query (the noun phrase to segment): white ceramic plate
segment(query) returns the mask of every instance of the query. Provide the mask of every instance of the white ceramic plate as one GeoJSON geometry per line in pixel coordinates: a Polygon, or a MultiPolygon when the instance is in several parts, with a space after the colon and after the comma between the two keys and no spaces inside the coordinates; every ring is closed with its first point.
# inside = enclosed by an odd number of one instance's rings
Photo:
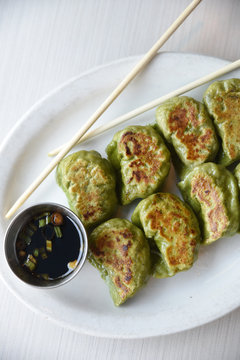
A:
{"type": "MultiPolygon", "coordinates": [[[[146,286],[135,297],[119,308],[114,307],[106,286],[95,269],[87,263],[77,277],[62,287],[50,290],[35,289],[24,284],[13,275],[4,259],[3,245],[0,249],[0,271],[2,278],[15,295],[34,310],[66,327],[88,334],[99,336],[127,338],[138,338],[175,333],[201,325],[220,317],[239,306],[240,302],[240,235],[223,239],[210,246],[201,249],[198,260],[191,270],[163,280],[151,279],[146,286]]],[[[4,219],[4,215],[12,204],[49,161],[46,152],[70,138],[136,63],[137,57],[122,60],[94,70],[72,80],[46,97],[33,107],[17,124],[6,139],[0,150],[1,177],[0,198],[1,217],[0,230],[2,243],[8,222],[4,219]]],[[[107,111],[97,125],[112,119],[151,100],[167,93],[204,75],[216,70],[225,65],[228,61],[197,55],[170,53],[162,53],[156,57],[144,72],[134,80],[107,111]]],[[[55,182],[53,172],[25,204],[23,208],[39,202],[52,201],[67,205],[64,194],[55,182]]],[[[105,156],[105,148],[111,139],[114,132],[125,126],[125,124],[74,149],[95,149],[105,156]]],[[[154,110],[128,122],[127,124],[145,124],[154,122],[154,110]]],[[[165,190],[177,193],[174,171],[171,170],[165,190]]],[[[207,85],[188,93],[200,101],[207,85]]],[[[120,215],[130,217],[134,205],[120,210],[120,215]]],[[[225,78],[240,77],[240,70],[225,76],[225,78]]]]}

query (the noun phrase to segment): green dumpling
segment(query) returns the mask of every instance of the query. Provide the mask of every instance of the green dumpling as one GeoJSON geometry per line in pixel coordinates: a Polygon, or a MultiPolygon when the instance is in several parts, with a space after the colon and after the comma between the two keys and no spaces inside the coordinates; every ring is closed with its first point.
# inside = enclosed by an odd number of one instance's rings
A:
{"type": "Polygon", "coordinates": [[[214,159],[218,150],[218,142],[213,124],[204,105],[190,97],[183,96],[181,97],[175,97],[165,102],[156,109],[156,119],[157,125],[166,140],[174,149],[177,155],[181,161],[184,167],[193,167],[197,165],[214,159]]]}
{"type": "Polygon", "coordinates": [[[226,166],[229,165],[235,161],[240,159],[240,79],[230,79],[228,80],[216,81],[210,85],[204,94],[203,100],[207,108],[210,115],[212,116],[219,135],[222,141],[222,148],[218,162],[226,166]]]}
{"type": "Polygon", "coordinates": [[[95,151],[82,151],[71,154],[62,160],[57,167],[56,178],[58,184],[66,194],[70,208],[77,214],[86,227],[90,227],[98,224],[101,222],[106,220],[112,216],[117,204],[117,199],[115,191],[116,181],[114,171],[107,159],[102,158],[100,154],[95,151]]]}
{"type": "Polygon", "coordinates": [[[142,231],[128,220],[118,218],[114,218],[98,226],[91,234],[89,241],[89,253],[88,258],[91,264],[98,269],[102,277],[108,285],[111,296],[115,305],[119,306],[132,296],[145,284],[149,277],[150,271],[150,252],[149,245],[142,231]]]}
{"type": "Polygon", "coordinates": [[[239,223],[239,211],[238,191],[236,179],[234,177],[224,166],[211,163],[206,163],[196,167],[191,171],[189,171],[183,181],[178,184],[180,190],[186,202],[188,202],[198,216],[202,226],[204,244],[209,244],[224,236],[230,236],[235,234],[238,229],[239,223]]]}
{"type": "Polygon", "coordinates": [[[129,126],[115,134],[112,141],[108,146],[106,150],[109,159],[112,164],[119,172],[119,177],[121,197],[121,201],[124,205],[128,204],[137,198],[144,198],[157,191],[163,183],[168,174],[170,167],[170,154],[162,139],[158,133],[154,130],[152,126],[148,125],[149,126],[129,126]]]}
{"type": "Polygon", "coordinates": [[[190,269],[197,257],[199,246],[201,239],[198,222],[193,212],[188,205],[184,204],[177,196],[169,193],[156,193],[141,201],[136,208],[132,216],[132,222],[138,226],[142,227],[147,238],[150,239],[151,247],[151,252],[153,260],[153,276],[161,278],[172,276],[181,271],[190,269]]]}

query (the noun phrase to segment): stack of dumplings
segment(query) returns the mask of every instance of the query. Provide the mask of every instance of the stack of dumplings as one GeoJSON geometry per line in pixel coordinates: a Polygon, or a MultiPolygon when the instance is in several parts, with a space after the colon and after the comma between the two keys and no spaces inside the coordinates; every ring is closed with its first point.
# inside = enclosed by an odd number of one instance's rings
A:
{"type": "Polygon", "coordinates": [[[106,149],[108,160],[104,159],[95,151],[80,151],[70,155],[61,161],[57,169],[57,182],[66,194],[70,207],[80,218],[89,231],[89,261],[98,271],[107,284],[113,301],[116,306],[121,305],[147,283],[150,276],[157,278],[166,278],[191,268],[197,258],[200,245],[208,245],[223,237],[235,235],[239,228],[240,211],[239,198],[240,176],[240,163],[233,173],[225,167],[240,160],[240,78],[213,82],[205,92],[202,103],[186,96],[171,98],[156,109],[156,124],[143,126],[129,126],[116,133],[106,149]],[[179,180],[178,185],[184,201],[175,195],[161,191],[170,169],[171,159],[179,180]],[[131,218],[132,222],[128,220],[114,217],[117,205],[127,205],[139,199],[131,218]]]}

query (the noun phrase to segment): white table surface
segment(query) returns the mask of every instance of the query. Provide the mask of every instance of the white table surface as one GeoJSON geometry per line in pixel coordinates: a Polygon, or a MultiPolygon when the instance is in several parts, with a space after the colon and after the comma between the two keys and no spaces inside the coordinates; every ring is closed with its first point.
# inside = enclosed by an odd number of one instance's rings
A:
{"type": "MultiPolygon", "coordinates": [[[[119,58],[145,53],[157,39],[188,4],[188,0],[0,0],[0,141],[2,141],[12,127],[29,107],[48,92],[68,79],[96,66],[119,58]]],[[[19,302],[8,290],[0,281],[0,359],[102,359],[168,359],[220,359],[240,359],[240,308],[222,318],[204,326],[178,334],[141,340],[114,340],[87,336],[63,328],[35,314],[19,302]]],[[[161,51],[176,51],[206,54],[231,60],[240,59],[240,0],[204,0],[201,4],[163,47],[161,51]]]]}

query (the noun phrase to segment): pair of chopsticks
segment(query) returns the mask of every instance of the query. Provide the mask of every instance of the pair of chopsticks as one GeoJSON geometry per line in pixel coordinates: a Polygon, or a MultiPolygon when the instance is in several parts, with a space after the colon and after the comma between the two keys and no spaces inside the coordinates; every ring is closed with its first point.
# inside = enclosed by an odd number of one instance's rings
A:
{"type": "MultiPolygon", "coordinates": [[[[135,77],[153,58],[161,47],[197,6],[202,0],[194,0],[183,12],[145,55],[107,98],[103,103],[81,128],[71,140],[62,147],[55,158],[50,163],[40,174],[17,200],[4,217],[10,218],[37,188],[71,149],[80,141],[88,130],[106,110],[112,103],[135,77]]],[[[173,96],[176,96],[181,94],[205,83],[217,77],[235,69],[240,66],[240,59],[238,61],[223,68],[218,71],[198,80],[175,91],[151,102],[120,117],[114,121],[95,130],[85,136],[84,139],[88,138],[119,124],[120,123],[140,114],[156,106],[173,96]]]]}
{"type": "MultiPolygon", "coordinates": [[[[91,131],[90,131],[81,138],[78,143],[82,143],[84,141],[101,134],[108,130],[121,124],[155,107],[156,107],[162,103],[173,97],[178,96],[217,78],[240,67],[240,59],[234,62],[227,65],[220,69],[194,81],[175,90],[165,95],[155,99],[150,102],[139,107],[113,120],[109,123],[101,126],[91,131]]],[[[49,152],[47,156],[53,156],[57,155],[66,144],[65,144],[49,152]]]]}

